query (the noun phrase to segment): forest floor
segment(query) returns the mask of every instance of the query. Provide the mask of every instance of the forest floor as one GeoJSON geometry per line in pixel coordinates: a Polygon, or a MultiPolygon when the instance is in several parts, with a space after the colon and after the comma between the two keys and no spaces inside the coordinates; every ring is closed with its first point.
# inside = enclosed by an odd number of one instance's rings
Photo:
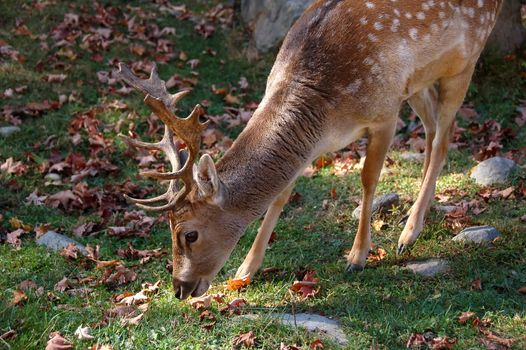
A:
{"type": "Polygon", "coordinates": [[[481,60],[459,118],[448,161],[438,181],[436,201],[454,208],[449,215],[432,209],[423,232],[413,248],[399,257],[395,253],[402,220],[416,197],[421,179],[422,163],[401,158],[404,151],[422,152],[423,128],[407,107],[403,109],[399,130],[376,194],[397,193],[401,203],[387,214],[373,217],[375,251],[363,273],[346,274],[344,253],[351,248],[358,222],[350,216],[360,199],[359,160],[365,146],[363,139],[313,165],[314,174],[300,179],[276,229],[275,240],[267,251],[264,268],[244,290],[232,291],[226,287],[250,247],[259,223],[251,225],[207,294],[217,297],[204,311],[177,299],[172,290],[169,266],[171,239],[165,218],[146,215],[126,203],[122,194],[145,196],[162,187],[138,177],[138,166],[164,167],[163,155],[139,153],[130,149],[117,137],[118,133],[137,135],[149,141],[161,138],[161,123],[149,113],[140,96],[115,80],[112,72],[119,60],[131,64],[137,73],[147,74],[156,61],[162,78],[169,80],[173,90],[193,88],[181,104],[180,115],[188,113],[193,105],[200,102],[213,122],[204,135],[202,148],[217,160],[243,128],[260,99],[275,53],[248,61],[248,37],[230,9],[218,7],[213,1],[186,1],[186,5],[174,5],[167,2],[110,2],[0,1],[0,127],[19,126],[18,131],[0,140],[0,349],[43,349],[52,332],[58,332],[79,349],[216,349],[231,348],[243,333],[249,347],[268,349],[320,348],[320,340],[326,350],[340,347],[321,335],[281,325],[272,314],[306,312],[325,315],[340,321],[351,349],[403,349],[424,334],[430,347],[441,341],[444,348],[471,349],[526,349],[526,256],[526,176],[517,171],[509,183],[491,187],[477,186],[468,175],[477,162],[497,154],[526,165],[526,54],[481,60]],[[88,259],[69,249],[56,254],[34,243],[47,230],[57,231],[91,248],[88,259]],[[491,224],[503,234],[489,246],[463,245],[450,239],[464,227],[491,224]],[[420,277],[403,268],[410,261],[426,260],[434,256],[448,260],[449,270],[432,278],[420,277]],[[304,299],[289,289],[296,279],[302,279],[307,272],[315,272],[317,295],[304,299]],[[142,305],[123,308],[122,299],[137,294],[146,282],[146,297],[131,303],[142,305]],[[79,326],[90,327],[93,339],[80,341],[74,334],[79,326]],[[226,304],[240,297],[245,305],[237,309],[226,304]],[[466,312],[476,313],[464,324],[458,318],[466,312]],[[259,315],[255,318],[236,318],[235,312],[259,315]]]}

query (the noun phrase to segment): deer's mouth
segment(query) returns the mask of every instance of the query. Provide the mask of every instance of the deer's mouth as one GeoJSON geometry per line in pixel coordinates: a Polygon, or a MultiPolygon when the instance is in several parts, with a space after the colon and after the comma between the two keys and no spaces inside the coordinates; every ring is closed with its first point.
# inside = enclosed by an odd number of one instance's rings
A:
{"type": "Polygon", "coordinates": [[[182,301],[190,296],[194,297],[198,297],[204,294],[208,290],[210,283],[204,279],[200,279],[196,281],[182,281],[178,279],[174,278],[173,281],[173,285],[176,297],[182,301]]]}

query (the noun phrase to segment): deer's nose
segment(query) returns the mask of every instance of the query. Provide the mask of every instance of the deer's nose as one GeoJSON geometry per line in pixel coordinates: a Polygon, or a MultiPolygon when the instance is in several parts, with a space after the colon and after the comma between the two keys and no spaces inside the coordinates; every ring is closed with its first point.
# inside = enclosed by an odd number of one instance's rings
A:
{"type": "Polygon", "coordinates": [[[175,294],[178,299],[183,300],[190,296],[191,294],[194,290],[197,284],[197,282],[191,281],[192,282],[187,281],[183,281],[176,278],[173,278],[173,286],[175,294]]]}

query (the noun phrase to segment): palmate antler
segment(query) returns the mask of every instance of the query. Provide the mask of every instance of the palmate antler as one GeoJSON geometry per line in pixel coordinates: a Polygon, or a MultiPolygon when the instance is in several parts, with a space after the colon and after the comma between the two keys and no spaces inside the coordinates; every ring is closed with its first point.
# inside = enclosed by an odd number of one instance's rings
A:
{"type": "Polygon", "coordinates": [[[150,108],[165,124],[165,129],[163,139],[156,143],[147,143],[123,136],[127,143],[138,148],[163,151],[167,156],[171,164],[172,172],[164,173],[151,170],[141,172],[140,175],[160,180],[170,180],[167,191],[159,196],[147,199],[137,199],[125,195],[126,199],[145,210],[156,211],[164,211],[172,209],[182,202],[191,189],[193,181],[192,166],[199,152],[201,139],[201,132],[206,128],[208,121],[201,123],[199,119],[202,110],[200,105],[196,105],[190,115],[186,118],[179,118],[172,111],[180,99],[190,91],[182,91],[172,95],[167,90],[165,82],[159,78],[155,64],[152,69],[150,78],[146,80],[138,79],[126,65],[120,63],[118,74],[125,82],[146,95],[144,100],[150,108]],[[173,141],[174,134],[182,140],[186,146],[186,150],[178,151],[173,141]],[[179,190],[176,183],[180,180],[184,183],[183,188],[179,190]],[[165,200],[166,204],[159,206],[152,206],[151,204],[157,203],[165,200]]]}

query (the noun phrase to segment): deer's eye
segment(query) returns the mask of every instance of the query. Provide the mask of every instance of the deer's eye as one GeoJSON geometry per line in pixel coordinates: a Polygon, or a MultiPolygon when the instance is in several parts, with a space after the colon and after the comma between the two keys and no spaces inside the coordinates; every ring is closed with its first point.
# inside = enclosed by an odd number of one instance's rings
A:
{"type": "Polygon", "coordinates": [[[195,242],[198,238],[198,232],[196,231],[189,231],[191,232],[186,232],[184,235],[187,242],[191,243],[195,242]]]}

